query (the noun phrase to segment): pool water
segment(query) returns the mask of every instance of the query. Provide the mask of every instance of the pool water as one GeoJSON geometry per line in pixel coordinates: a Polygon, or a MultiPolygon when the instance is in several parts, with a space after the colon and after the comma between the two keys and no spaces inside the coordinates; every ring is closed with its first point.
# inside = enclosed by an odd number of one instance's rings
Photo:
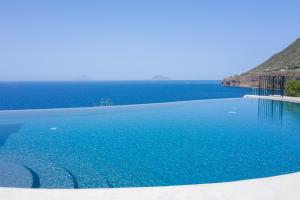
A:
{"type": "Polygon", "coordinates": [[[211,183],[266,177],[300,171],[300,105],[266,100],[236,98],[234,99],[204,100],[185,102],[93,108],[49,110],[0,111],[0,186],[11,187],[61,188],[95,188],[159,186],[192,184],[211,183]]]}

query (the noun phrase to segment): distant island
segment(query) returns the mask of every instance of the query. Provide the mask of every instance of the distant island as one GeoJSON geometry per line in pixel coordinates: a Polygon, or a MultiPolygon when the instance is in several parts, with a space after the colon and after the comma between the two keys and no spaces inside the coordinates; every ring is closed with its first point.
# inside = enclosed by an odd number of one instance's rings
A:
{"type": "Polygon", "coordinates": [[[279,76],[277,75],[294,76],[300,79],[300,38],[299,38],[291,44],[284,50],[272,56],[271,58],[249,71],[239,75],[235,75],[224,79],[223,81],[223,85],[228,86],[253,87],[258,87],[259,76],[266,75],[270,75],[279,76]]]}
{"type": "Polygon", "coordinates": [[[155,75],[157,76],[153,76],[152,79],[153,80],[170,80],[170,78],[162,75],[155,75]]]}
{"type": "Polygon", "coordinates": [[[80,76],[75,78],[74,80],[79,81],[89,81],[94,80],[92,78],[86,75],[82,75],[80,76]]]}

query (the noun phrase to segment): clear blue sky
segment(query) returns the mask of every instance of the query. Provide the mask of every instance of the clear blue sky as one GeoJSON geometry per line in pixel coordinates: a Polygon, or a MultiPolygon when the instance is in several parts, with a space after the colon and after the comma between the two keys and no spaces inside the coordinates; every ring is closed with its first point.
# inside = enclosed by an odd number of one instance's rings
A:
{"type": "Polygon", "coordinates": [[[113,1],[89,0],[75,1],[54,0],[48,1],[34,0],[2,0],[0,4],[0,80],[71,80],[83,75],[100,80],[130,80],[149,79],[155,75],[164,75],[174,79],[221,79],[226,76],[246,71],[260,63],[285,47],[300,36],[300,0],[253,0],[249,1],[223,0],[192,1],[188,0],[161,0],[113,1]]]}

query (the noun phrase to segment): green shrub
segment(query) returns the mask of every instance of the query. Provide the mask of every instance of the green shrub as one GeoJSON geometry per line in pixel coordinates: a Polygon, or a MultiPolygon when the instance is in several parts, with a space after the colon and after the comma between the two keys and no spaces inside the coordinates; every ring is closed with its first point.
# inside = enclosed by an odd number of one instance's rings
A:
{"type": "Polygon", "coordinates": [[[288,81],[285,87],[285,95],[295,97],[300,97],[300,81],[288,81]]]}

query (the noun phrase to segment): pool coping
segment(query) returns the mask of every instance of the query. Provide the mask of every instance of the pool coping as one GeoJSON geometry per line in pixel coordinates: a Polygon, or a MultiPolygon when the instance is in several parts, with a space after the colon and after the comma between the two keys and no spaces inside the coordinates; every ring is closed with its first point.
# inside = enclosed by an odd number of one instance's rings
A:
{"type": "Polygon", "coordinates": [[[244,98],[256,99],[273,100],[282,101],[294,103],[300,103],[300,98],[298,97],[281,96],[277,95],[264,96],[256,95],[245,95],[244,98]]]}
{"type": "Polygon", "coordinates": [[[153,187],[127,188],[110,188],[88,189],[33,189],[11,188],[0,188],[0,199],[9,200],[59,200],[68,199],[77,200],[82,199],[87,200],[91,199],[112,200],[162,200],[166,199],[179,200],[228,200],[300,200],[300,172],[297,173],[275,176],[267,178],[263,178],[221,183],[205,184],[191,185],[175,186],[153,187]]]}

